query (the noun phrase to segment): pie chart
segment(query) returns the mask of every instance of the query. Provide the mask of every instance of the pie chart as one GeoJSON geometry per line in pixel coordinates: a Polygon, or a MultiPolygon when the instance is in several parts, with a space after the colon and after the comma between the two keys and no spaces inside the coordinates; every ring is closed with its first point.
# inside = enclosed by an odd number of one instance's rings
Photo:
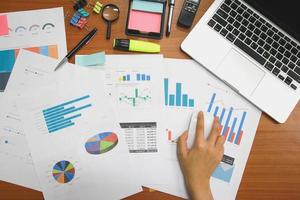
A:
{"type": "Polygon", "coordinates": [[[62,183],[62,184],[70,182],[74,177],[75,175],[75,169],[73,165],[73,164],[68,161],[64,160],[57,162],[54,166],[52,172],[52,174],[54,178],[58,183],[62,183]]]}
{"type": "Polygon", "coordinates": [[[86,151],[91,154],[100,154],[105,153],[111,150],[116,146],[118,142],[118,135],[112,132],[104,132],[99,134],[98,134],[87,140],[87,141],[85,144],[86,151]]]}

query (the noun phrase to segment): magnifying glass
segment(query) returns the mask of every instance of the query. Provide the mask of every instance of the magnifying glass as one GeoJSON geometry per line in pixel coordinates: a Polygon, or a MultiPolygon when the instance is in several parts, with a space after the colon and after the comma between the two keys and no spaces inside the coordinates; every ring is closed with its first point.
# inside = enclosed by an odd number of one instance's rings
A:
{"type": "Polygon", "coordinates": [[[111,26],[112,22],[118,19],[119,17],[120,11],[118,7],[116,5],[112,4],[108,4],[104,6],[102,10],[102,18],[107,22],[107,26],[106,39],[110,39],[111,31],[111,26]]]}

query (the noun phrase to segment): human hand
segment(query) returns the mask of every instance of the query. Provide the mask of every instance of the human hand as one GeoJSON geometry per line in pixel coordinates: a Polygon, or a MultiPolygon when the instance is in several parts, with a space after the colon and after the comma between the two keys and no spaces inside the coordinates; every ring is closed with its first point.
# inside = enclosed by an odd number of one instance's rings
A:
{"type": "Polygon", "coordinates": [[[204,137],[204,119],[203,112],[199,112],[197,119],[195,138],[192,148],[190,150],[187,146],[188,131],[186,131],[179,137],[177,147],[177,152],[179,161],[183,174],[185,178],[186,186],[191,198],[194,200],[208,200],[213,199],[210,188],[209,182],[211,175],[217,166],[220,162],[223,156],[224,152],[224,144],[225,140],[223,136],[219,135],[219,130],[218,132],[220,126],[218,117],[215,118],[212,126],[211,131],[206,141],[204,137]]]}

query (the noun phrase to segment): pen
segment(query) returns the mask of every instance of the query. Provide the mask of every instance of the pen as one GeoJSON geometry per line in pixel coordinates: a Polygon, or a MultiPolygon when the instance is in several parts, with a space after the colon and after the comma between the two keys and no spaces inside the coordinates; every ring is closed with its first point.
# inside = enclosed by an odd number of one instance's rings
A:
{"type": "Polygon", "coordinates": [[[91,32],[86,35],[74,48],[61,60],[54,70],[55,71],[66,63],[68,60],[70,58],[80,50],[84,45],[88,44],[90,40],[94,37],[97,31],[98,31],[97,28],[94,28],[91,32]]]}
{"type": "Polygon", "coordinates": [[[169,8],[168,21],[167,25],[166,36],[169,36],[171,31],[172,20],[174,9],[175,4],[175,0],[169,0],[169,8]]]}

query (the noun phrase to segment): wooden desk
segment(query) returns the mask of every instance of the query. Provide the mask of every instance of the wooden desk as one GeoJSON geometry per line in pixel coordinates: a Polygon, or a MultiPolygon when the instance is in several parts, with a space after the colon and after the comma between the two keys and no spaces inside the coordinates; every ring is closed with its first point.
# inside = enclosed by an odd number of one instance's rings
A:
{"type": "MultiPolygon", "coordinates": [[[[284,199],[293,200],[300,199],[300,105],[298,105],[286,123],[281,125],[275,122],[263,113],[243,178],[238,192],[237,199],[249,200],[258,199],[284,199]]],[[[172,30],[170,38],[165,37],[161,40],[153,40],[160,43],[162,51],[165,57],[188,58],[185,54],[180,51],[180,44],[189,31],[176,26],[177,21],[183,0],[177,0],[176,3],[172,30]]],[[[36,0],[32,1],[18,0],[1,0],[0,13],[5,12],[47,8],[63,6],[66,14],[67,11],[73,12],[71,0],[36,0]]],[[[102,50],[105,50],[107,54],[115,54],[124,52],[112,50],[112,40],[108,41],[105,38],[106,25],[101,18],[93,15],[89,19],[89,25],[98,27],[100,31],[90,44],[80,51],[80,53],[91,53],[102,50]]],[[[11,200],[21,199],[25,200],[34,199],[38,200],[43,199],[42,193],[11,184],[0,181],[0,199],[11,200]]],[[[121,12],[120,18],[117,22],[113,24],[112,34],[112,38],[126,38],[125,29],[128,1],[120,0],[110,0],[112,1],[102,0],[102,3],[115,3],[120,6],[121,12]]],[[[158,192],[150,192],[147,188],[145,191],[127,198],[129,200],[151,200],[155,199],[160,200],[174,200],[179,198],[158,192]]],[[[87,32],[86,30],[77,31],[78,29],[70,26],[66,20],[67,43],[69,51],[87,32]]],[[[195,22],[197,22],[211,4],[213,0],[202,0],[195,22]]]]}

